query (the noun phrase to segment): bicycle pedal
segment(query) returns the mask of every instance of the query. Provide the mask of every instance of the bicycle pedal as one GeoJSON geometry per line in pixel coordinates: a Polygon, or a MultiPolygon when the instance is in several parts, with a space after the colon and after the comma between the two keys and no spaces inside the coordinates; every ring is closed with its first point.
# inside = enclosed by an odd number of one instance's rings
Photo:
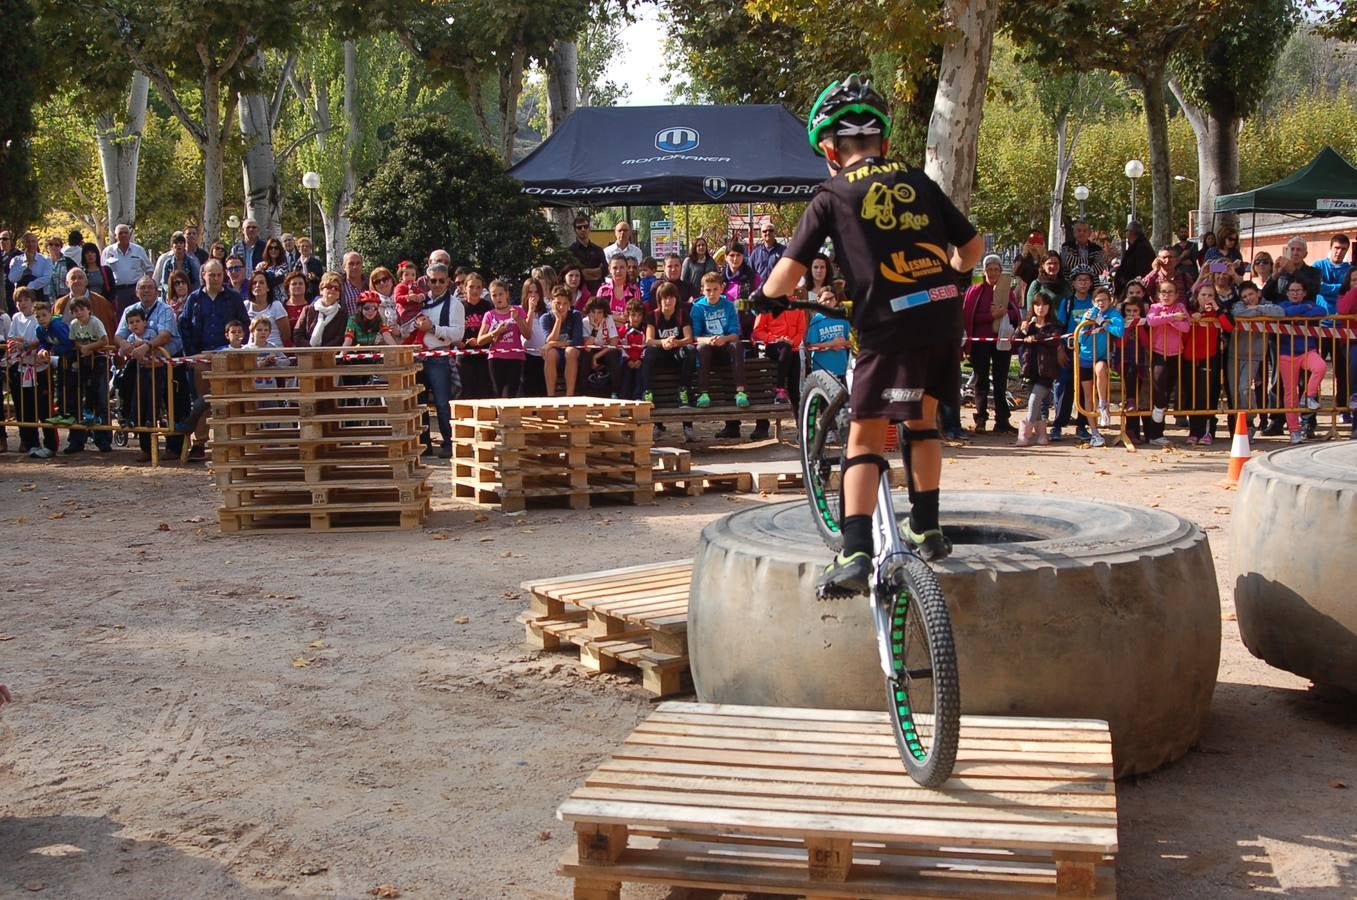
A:
{"type": "Polygon", "coordinates": [[[816,590],[816,594],[817,600],[822,601],[850,599],[856,597],[865,595],[850,588],[845,588],[832,585],[817,585],[816,590]]]}

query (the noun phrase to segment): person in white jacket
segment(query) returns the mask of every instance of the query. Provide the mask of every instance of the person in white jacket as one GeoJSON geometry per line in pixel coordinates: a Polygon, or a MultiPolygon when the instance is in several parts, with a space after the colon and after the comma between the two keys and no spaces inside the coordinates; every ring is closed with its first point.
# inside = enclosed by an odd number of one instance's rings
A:
{"type": "MultiPolygon", "coordinates": [[[[463,305],[452,297],[449,268],[441,263],[433,263],[426,270],[429,295],[414,323],[415,332],[421,334],[424,348],[428,350],[445,350],[460,345],[464,337],[465,321],[463,305]]],[[[419,378],[432,395],[443,445],[438,453],[441,458],[450,458],[452,454],[450,404],[460,393],[461,386],[459,370],[455,358],[450,356],[426,356],[419,378]]],[[[432,455],[434,451],[426,412],[423,438],[425,456],[432,455]]]]}

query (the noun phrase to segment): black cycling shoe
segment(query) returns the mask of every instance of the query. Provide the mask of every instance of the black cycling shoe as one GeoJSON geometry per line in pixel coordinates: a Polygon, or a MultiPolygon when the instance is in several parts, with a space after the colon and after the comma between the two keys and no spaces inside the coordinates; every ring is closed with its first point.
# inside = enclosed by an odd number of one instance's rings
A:
{"type": "Polygon", "coordinates": [[[828,565],[817,580],[816,589],[818,599],[837,599],[869,594],[872,565],[870,555],[860,551],[847,557],[840,554],[828,565]]]}
{"type": "Polygon", "coordinates": [[[952,552],[952,545],[940,529],[929,530],[921,534],[914,532],[907,522],[903,528],[903,535],[915,548],[916,553],[926,562],[935,562],[946,558],[952,552]]]}

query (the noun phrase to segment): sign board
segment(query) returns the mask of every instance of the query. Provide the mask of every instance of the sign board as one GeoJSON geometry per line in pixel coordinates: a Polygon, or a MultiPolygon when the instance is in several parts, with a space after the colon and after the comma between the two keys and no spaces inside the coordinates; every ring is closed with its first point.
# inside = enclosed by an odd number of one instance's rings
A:
{"type": "Polygon", "coordinates": [[[650,222],[650,255],[658,260],[662,260],[667,254],[680,252],[678,237],[675,231],[673,222],[668,220],[655,220],[650,222]]]}
{"type": "Polygon", "coordinates": [[[1316,202],[1316,211],[1348,211],[1357,212],[1357,199],[1318,199],[1316,202]]]}

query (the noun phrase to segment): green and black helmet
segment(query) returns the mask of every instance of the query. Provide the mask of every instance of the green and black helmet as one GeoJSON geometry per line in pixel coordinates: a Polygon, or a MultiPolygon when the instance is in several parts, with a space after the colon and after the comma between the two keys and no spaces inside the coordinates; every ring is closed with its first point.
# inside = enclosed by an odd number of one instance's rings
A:
{"type": "Polygon", "coordinates": [[[889,137],[891,126],[886,100],[872,88],[870,80],[853,73],[843,80],[833,82],[822,91],[812,106],[807,123],[807,131],[810,144],[817,154],[824,155],[819,145],[826,131],[832,129],[834,135],[855,135],[880,134],[883,140],[889,137]]]}

